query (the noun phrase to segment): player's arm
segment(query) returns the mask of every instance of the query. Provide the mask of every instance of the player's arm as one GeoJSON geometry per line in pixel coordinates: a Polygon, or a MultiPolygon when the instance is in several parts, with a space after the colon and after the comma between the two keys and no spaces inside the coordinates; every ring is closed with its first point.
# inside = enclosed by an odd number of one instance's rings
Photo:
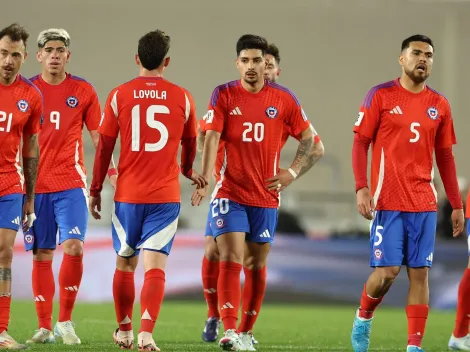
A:
{"type": "Polygon", "coordinates": [[[455,237],[461,234],[463,230],[464,222],[463,205],[458,184],[456,166],[454,157],[452,147],[456,143],[456,139],[449,105],[447,104],[446,114],[442,119],[437,132],[435,142],[435,151],[436,161],[445,191],[453,210],[452,214],[453,230],[453,235],[455,237]]]}
{"type": "Polygon", "coordinates": [[[118,99],[118,90],[113,90],[109,96],[105,108],[100,124],[98,128],[99,138],[98,144],[96,150],[93,169],[93,177],[90,192],[90,212],[95,219],[100,219],[101,217],[99,213],[101,210],[101,196],[100,196],[112,157],[117,138],[119,134],[118,113],[117,103],[118,99]],[[111,104],[112,100],[116,103],[111,104]]]}
{"type": "Polygon", "coordinates": [[[380,121],[380,98],[377,93],[377,89],[372,88],[368,93],[362,104],[356,121],[353,129],[354,133],[354,138],[352,150],[352,164],[355,181],[355,187],[357,196],[357,207],[360,214],[367,219],[371,220],[373,218],[372,213],[375,207],[374,202],[369,190],[367,177],[368,155],[369,147],[376,134],[380,121]]]}
{"type": "Polygon", "coordinates": [[[204,179],[193,169],[193,164],[196,156],[197,148],[197,137],[198,131],[195,105],[192,97],[189,92],[185,91],[186,115],[186,120],[181,141],[182,148],[181,155],[181,171],[184,176],[192,181],[198,188],[202,188],[206,186],[204,179]]]}
{"type": "MultiPolygon", "coordinates": [[[[313,146],[306,162],[302,167],[297,177],[298,178],[300,177],[309,171],[315,164],[317,162],[324,156],[324,146],[318,135],[314,129],[313,131],[313,146]]],[[[313,128],[313,126],[310,127],[313,128]]]]}
{"type": "Polygon", "coordinates": [[[40,95],[32,108],[32,112],[23,130],[23,145],[22,149],[23,165],[26,188],[26,198],[23,210],[23,218],[24,222],[23,227],[24,231],[28,230],[32,225],[36,218],[34,214],[34,204],[35,190],[37,178],[40,153],[39,149],[38,136],[41,126],[43,118],[43,103],[42,98],[40,95]]]}
{"type": "MultiPolygon", "coordinates": [[[[89,87],[90,93],[90,101],[84,117],[84,121],[88,130],[93,144],[96,150],[98,145],[100,137],[98,131],[97,131],[100,123],[101,117],[101,110],[98,97],[95,90],[91,86],[89,87]]],[[[113,159],[112,157],[108,170],[108,174],[111,183],[115,188],[116,184],[117,171],[113,159]]]]}

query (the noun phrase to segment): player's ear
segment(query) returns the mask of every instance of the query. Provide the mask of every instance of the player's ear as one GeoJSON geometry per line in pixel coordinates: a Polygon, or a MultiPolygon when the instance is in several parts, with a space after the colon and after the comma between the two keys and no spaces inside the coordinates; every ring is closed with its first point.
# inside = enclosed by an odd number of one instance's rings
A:
{"type": "Polygon", "coordinates": [[[70,59],[71,53],[70,51],[67,51],[67,54],[66,63],[69,63],[70,59]]]}
{"type": "Polygon", "coordinates": [[[24,59],[22,60],[26,60],[27,56],[28,56],[28,52],[26,50],[24,54],[24,59]]]}
{"type": "Polygon", "coordinates": [[[238,70],[239,66],[239,61],[238,56],[235,60],[235,64],[238,70]]]}
{"type": "Polygon", "coordinates": [[[42,63],[41,50],[38,50],[36,54],[37,61],[40,63],[42,63]]]}
{"type": "Polygon", "coordinates": [[[398,59],[399,64],[402,66],[404,66],[404,55],[402,54],[401,53],[398,59]]]}
{"type": "Polygon", "coordinates": [[[136,64],[140,66],[141,65],[140,60],[138,54],[135,54],[135,60],[136,64]]]}
{"type": "Polygon", "coordinates": [[[277,77],[279,77],[281,72],[281,68],[278,68],[277,73],[277,77]]]}
{"type": "Polygon", "coordinates": [[[170,57],[167,57],[165,58],[163,63],[164,67],[168,67],[169,63],[170,63],[171,59],[170,57]]]}

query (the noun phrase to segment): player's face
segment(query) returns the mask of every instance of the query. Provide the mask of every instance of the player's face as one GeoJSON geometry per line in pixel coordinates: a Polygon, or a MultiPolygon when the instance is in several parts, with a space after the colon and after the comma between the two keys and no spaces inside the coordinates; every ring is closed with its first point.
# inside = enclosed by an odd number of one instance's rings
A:
{"type": "Polygon", "coordinates": [[[272,82],[276,82],[278,80],[280,73],[281,70],[276,61],[274,57],[274,56],[268,54],[267,56],[266,54],[266,64],[267,62],[266,68],[264,74],[264,78],[272,82]]]}
{"type": "Polygon", "coordinates": [[[10,37],[4,36],[0,41],[0,77],[2,82],[9,84],[15,78],[21,67],[26,57],[26,53],[24,44],[21,40],[19,41],[12,41],[10,37]]]}
{"type": "Polygon", "coordinates": [[[69,61],[70,55],[69,51],[62,41],[58,40],[56,41],[48,41],[43,48],[39,49],[37,56],[38,61],[42,64],[44,70],[48,72],[53,75],[58,74],[65,72],[65,66],[69,61]]]}
{"type": "Polygon", "coordinates": [[[402,54],[399,59],[400,64],[408,77],[414,82],[418,84],[424,82],[429,76],[431,74],[433,62],[433,48],[428,43],[420,42],[411,42],[408,48],[402,52],[402,54]]]}
{"type": "Polygon", "coordinates": [[[266,66],[266,59],[263,55],[262,51],[258,49],[249,49],[247,50],[242,50],[237,60],[237,67],[243,80],[247,83],[252,84],[256,83],[264,79],[264,74],[266,66]]]}

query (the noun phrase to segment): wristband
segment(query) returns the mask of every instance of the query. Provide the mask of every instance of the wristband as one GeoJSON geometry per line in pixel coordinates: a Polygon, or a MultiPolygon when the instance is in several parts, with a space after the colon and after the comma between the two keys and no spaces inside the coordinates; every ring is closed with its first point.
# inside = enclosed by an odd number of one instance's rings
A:
{"type": "Polygon", "coordinates": [[[294,179],[296,179],[298,175],[297,174],[292,168],[289,168],[288,170],[291,175],[292,175],[294,179]]]}

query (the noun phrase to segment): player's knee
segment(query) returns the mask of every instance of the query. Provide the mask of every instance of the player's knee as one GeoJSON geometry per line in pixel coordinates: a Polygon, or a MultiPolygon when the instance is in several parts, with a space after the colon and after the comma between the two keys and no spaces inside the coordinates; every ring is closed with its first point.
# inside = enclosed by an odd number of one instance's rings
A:
{"type": "Polygon", "coordinates": [[[410,268],[408,271],[408,276],[411,284],[416,285],[428,285],[428,268],[424,267],[422,268],[410,268]]]}
{"type": "Polygon", "coordinates": [[[69,255],[74,256],[78,256],[82,255],[83,251],[83,242],[77,239],[67,239],[69,240],[64,241],[63,245],[64,247],[64,252],[69,255]]]}
{"type": "Polygon", "coordinates": [[[266,258],[257,258],[254,256],[245,256],[243,260],[243,264],[244,268],[251,270],[260,270],[262,269],[266,266],[267,262],[266,258]]]}
{"type": "Polygon", "coordinates": [[[117,256],[116,263],[116,269],[123,272],[134,272],[136,269],[138,262],[138,257],[125,258],[123,257],[117,256]]]}
{"type": "Polygon", "coordinates": [[[379,276],[383,284],[386,285],[391,284],[399,273],[400,271],[400,267],[379,267],[381,268],[376,268],[376,272],[379,276]]]}
{"type": "Polygon", "coordinates": [[[11,244],[3,242],[0,241],[0,264],[3,265],[11,265],[13,254],[13,247],[11,244]]]}
{"type": "Polygon", "coordinates": [[[242,253],[238,253],[234,251],[228,251],[224,253],[221,252],[219,256],[219,260],[222,262],[233,262],[241,264],[243,263],[243,251],[242,253]]]}
{"type": "Polygon", "coordinates": [[[49,261],[53,259],[54,251],[53,249],[34,249],[33,252],[33,259],[37,261],[49,261]]]}
{"type": "Polygon", "coordinates": [[[206,240],[205,253],[205,257],[210,261],[219,261],[219,254],[218,249],[216,243],[212,240],[211,242],[207,241],[206,240]]]}

